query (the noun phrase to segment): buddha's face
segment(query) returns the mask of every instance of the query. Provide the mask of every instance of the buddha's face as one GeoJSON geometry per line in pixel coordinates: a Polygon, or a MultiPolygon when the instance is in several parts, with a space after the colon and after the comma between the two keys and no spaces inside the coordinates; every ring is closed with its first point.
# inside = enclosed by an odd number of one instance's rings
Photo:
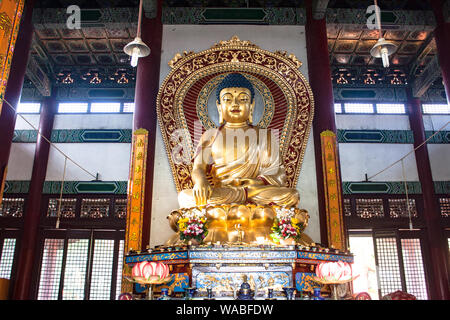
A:
{"type": "Polygon", "coordinates": [[[233,87],[222,89],[219,94],[220,100],[217,104],[218,110],[221,115],[221,117],[225,122],[232,123],[242,123],[246,122],[249,118],[252,110],[254,106],[254,102],[255,101],[251,102],[251,93],[249,89],[245,88],[233,87]]]}

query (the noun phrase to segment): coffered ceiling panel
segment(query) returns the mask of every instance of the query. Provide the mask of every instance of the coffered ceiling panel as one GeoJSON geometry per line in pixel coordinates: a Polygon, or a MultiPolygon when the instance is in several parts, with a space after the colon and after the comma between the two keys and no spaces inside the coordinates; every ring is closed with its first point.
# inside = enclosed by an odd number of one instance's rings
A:
{"type": "Polygon", "coordinates": [[[111,50],[108,43],[108,40],[104,39],[100,39],[102,40],[87,40],[87,41],[92,52],[110,52],[111,50]]]}
{"type": "Polygon", "coordinates": [[[66,44],[71,52],[78,53],[85,53],[89,52],[89,49],[85,41],[86,40],[74,40],[70,41],[67,41],[66,44]]]}
{"type": "Polygon", "coordinates": [[[82,30],[72,29],[59,29],[58,31],[61,35],[62,38],[67,39],[83,39],[83,35],[81,31],[82,30]]]}

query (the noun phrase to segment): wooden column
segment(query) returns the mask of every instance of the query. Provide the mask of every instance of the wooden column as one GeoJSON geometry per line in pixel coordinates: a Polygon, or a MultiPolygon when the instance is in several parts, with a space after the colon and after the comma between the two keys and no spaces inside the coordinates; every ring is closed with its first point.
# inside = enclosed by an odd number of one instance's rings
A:
{"type": "Polygon", "coordinates": [[[134,126],[134,131],[138,129],[146,129],[148,132],[148,154],[146,162],[144,205],[142,240],[142,248],[132,248],[137,250],[146,248],[150,240],[152,199],[154,161],[155,145],[155,140],[157,124],[156,101],[157,95],[159,88],[159,80],[161,53],[162,35],[162,23],[161,19],[162,11],[162,0],[158,0],[156,18],[150,20],[143,15],[142,24],[142,40],[150,47],[151,51],[150,55],[144,58],[139,59],[137,70],[135,97],[134,126]]]}
{"type": "MultiPolygon", "coordinates": [[[[315,107],[314,108],[313,131],[316,169],[319,211],[321,238],[321,243],[326,246],[330,246],[328,235],[331,226],[327,222],[327,201],[328,197],[326,185],[326,174],[324,174],[324,166],[322,162],[323,152],[321,142],[321,133],[327,131],[336,134],[336,129],[334,105],[333,88],[331,78],[331,70],[329,61],[328,44],[325,18],[317,19],[313,18],[312,0],[306,0],[307,21],[306,26],[306,36],[308,60],[308,70],[309,80],[314,96],[315,107]]],[[[343,202],[341,194],[340,199],[340,210],[342,215],[343,202]]],[[[340,172],[337,176],[338,180],[334,182],[341,185],[340,172]]],[[[339,226],[345,232],[344,225],[339,226]]],[[[336,156],[338,156],[338,152],[336,148],[336,156]]]]}
{"type": "MultiPolygon", "coordinates": [[[[426,225],[427,240],[427,246],[431,260],[425,265],[432,270],[428,273],[431,277],[429,284],[431,299],[447,300],[450,299],[449,292],[449,287],[448,250],[447,241],[444,236],[439,206],[435,195],[427,144],[416,150],[415,154],[419,179],[421,184],[424,206],[424,217],[426,225]]],[[[420,99],[412,97],[412,93],[408,92],[408,113],[410,125],[414,138],[414,147],[416,148],[426,140],[425,131],[423,123],[422,110],[420,99]]]]}
{"type": "Polygon", "coordinates": [[[449,10],[449,8],[443,8],[444,1],[440,0],[430,0],[434,13],[436,20],[436,27],[434,31],[434,35],[437,49],[438,58],[441,69],[443,81],[446,93],[447,99],[448,104],[450,104],[450,23],[445,21],[443,13],[444,10],[449,10]]]}
{"type": "MultiPolygon", "coordinates": [[[[42,191],[47,171],[47,167],[50,148],[50,144],[39,134],[37,140],[31,179],[29,191],[25,207],[23,235],[19,254],[17,267],[16,280],[14,287],[13,299],[22,300],[31,299],[30,294],[33,266],[36,254],[39,223],[41,212],[42,191]]],[[[50,140],[55,114],[57,109],[56,90],[54,89],[51,97],[44,98],[42,105],[39,126],[39,130],[44,137],[50,140]]]]}
{"type": "MultiPolygon", "coordinates": [[[[34,4],[34,0],[29,0],[25,2],[24,14],[20,26],[15,46],[11,64],[10,73],[4,98],[7,101],[16,109],[20,100],[29,53],[31,45],[33,32],[32,19],[32,12],[34,4]]],[[[4,103],[0,115],[0,199],[0,203],[3,196],[3,189],[2,187],[7,175],[7,167],[13,138],[16,119],[16,112],[4,103]]]]}

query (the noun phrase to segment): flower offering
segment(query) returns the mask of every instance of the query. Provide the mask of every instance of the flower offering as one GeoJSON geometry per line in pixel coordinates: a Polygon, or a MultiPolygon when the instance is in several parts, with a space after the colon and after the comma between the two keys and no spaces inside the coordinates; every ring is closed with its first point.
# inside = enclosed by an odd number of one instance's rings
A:
{"type": "Polygon", "coordinates": [[[180,233],[180,240],[190,240],[194,239],[198,241],[198,242],[202,242],[208,233],[206,224],[207,220],[205,217],[192,217],[194,218],[183,217],[178,220],[178,225],[180,233]]]}

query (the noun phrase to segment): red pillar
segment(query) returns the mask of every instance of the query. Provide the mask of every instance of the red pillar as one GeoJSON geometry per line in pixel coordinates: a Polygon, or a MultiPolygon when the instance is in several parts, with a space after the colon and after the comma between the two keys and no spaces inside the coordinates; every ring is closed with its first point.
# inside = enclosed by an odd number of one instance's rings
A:
{"type": "Polygon", "coordinates": [[[307,0],[306,4],[307,20],[305,29],[307,48],[309,82],[313,91],[315,108],[313,122],[313,131],[315,155],[319,211],[321,238],[321,244],[328,246],[325,198],[324,179],[322,161],[322,154],[320,133],[326,130],[333,131],[336,135],[336,129],[334,105],[333,88],[331,78],[331,70],[329,60],[326,20],[325,18],[317,20],[313,18],[312,5],[312,0],[307,0]]]}
{"type": "MultiPolygon", "coordinates": [[[[38,135],[32,173],[24,218],[23,236],[21,240],[21,244],[18,261],[15,286],[14,287],[13,299],[22,300],[30,299],[30,290],[37,243],[39,223],[41,211],[40,212],[43,186],[46,176],[50,145],[41,135],[38,135]]],[[[56,89],[52,89],[52,96],[44,99],[42,105],[40,118],[39,129],[42,135],[49,139],[51,135],[55,115],[57,108],[56,93],[56,89]]]]}
{"type": "Polygon", "coordinates": [[[443,14],[443,0],[430,0],[434,13],[436,20],[436,27],[434,31],[434,35],[436,44],[439,62],[441,69],[448,104],[450,104],[450,23],[445,21],[443,14]]]}
{"type": "Polygon", "coordinates": [[[150,239],[152,201],[153,177],[154,163],[155,141],[157,123],[156,100],[159,88],[159,81],[162,37],[162,23],[161,19],[162,11],[162,0],[158,0],[157,11],[157,16],[153,19],[149,19],[143,16],[142,21],[142,33],[141,38],[151,49],[150,55],[144,58],[140,58],[138,63],[137,72],[135,94],[134,130],[141,128],[147,129],[149,133],[148,144],[148,151],[146,167],[144,206],[142,240],[142,249],[143,251],[149,243],[150,239]]]}
{"type": "MultiPolygon", "coordinates": [[[[427,245],[431,261],[426,264],[430,271],[428,273],[430,276],[429,283],[431,299],[436,300],[450,300],[449,289],[449,274],[447,241],[442,229],[440,210],[435,195],[431,169],[428,152],[427,144],[415,151],[416,160],[419,178],[421,183],[424,206],[424,217],[426,225],[426,231],[428,238],[427,245]]],[[[411,97],[413,93],[409,92],[408,103],[408,113],[410,125],[414,138],[414,147],[416,148],[426,140],[420,99],[411,97]]]]}
{"type": "MultiPolygon", "coordinates": [[[[34,0],[30,0],[25,2],[24,13],[22,17],[18,35],[16,41],[6,90],[4,98],[7,101],[16,109],[20,100],[24,79],[30,49],[31,45],[33,32],[32,19],[32,12],[34,4],[34,0]]],[[[13,138],[16,119],[16,113],[4,102],[0,116],[0,184],[6,176],[6,172],[13,138]]],[[[0,197],[4,196],[0,193],[0,197]]]]}

